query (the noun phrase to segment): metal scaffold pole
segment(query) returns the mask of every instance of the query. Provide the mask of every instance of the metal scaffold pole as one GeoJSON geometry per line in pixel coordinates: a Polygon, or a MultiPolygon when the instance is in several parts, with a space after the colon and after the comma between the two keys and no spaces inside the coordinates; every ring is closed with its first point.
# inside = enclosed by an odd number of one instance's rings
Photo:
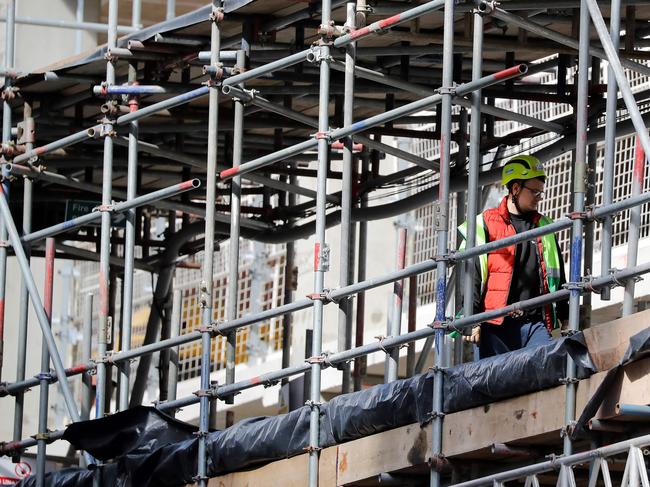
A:
{"type": "MultiPolygon", "coordinates": [[[[442,74],[441,96],[442,95],[440,134],[440,164],[438,201],[435,203],[434,228],[436,232],[436,254],[445,256],[448,250],[449,184],[450,156],[452,124],[453,68],[454,22],[454,0],[445,0],[444,15],[442,74]]],[[[443,355],[442,351],[446,332],[441,328],[435,333],[435,357],[432,408],[432,459],[430,483],[431,487],[439,487],[441,483],[441,475],[439,469],[442,460],[443,378],[443,355]]],[[[446,323],[447,263],[444,258],[437,263],[435,292],[436,302],[435,323],[446,323]]]]}
{"type": "MultiPolygon", "coordinates": [[[[617,99],[618,87],[614,71],[610,63],[607,69],[607,85],[604,156],[603,179],[603,204],[607,205],[612,203],[616,149],[616,128],[617,122],[616,117],[618,97],[617,99]]],[[[612,233],[612,217],[607,215],[602,222],[601,267],[601,275],[605,275],[610,272],[611,265],[612,233]]],[[[620,41],[620,18],[621,0],[611,0],[610,13],[610,35],[613,48],[618,52],[620,41]]],[[[600,294],[601,300],[610,300],[611,292],[610,288],[603,288],[600,294]]]]}
{"type": "MultiPolygon", "coordinates": [[[[41,357],[41,371],[39,375],[40,385],[39,392],[38,427],[37,442],[37,460],[36,483],[38,487],[44,487],[46,463],[46,452],[48,436],[47,422],[48,418],[49,388],[49,364],[50,358],[44,337],[43,339],[41,357]]],[[[52,310],[55,254],[55,242],[53,238],[48,238],[46,242],[45,267],[45,279],[43,297],[43,303],[45,312],[51,328],[52,310]]]]}
{"type": "MultiPolygon", "coordinates": [[[[388,323],[387,336],[397,336],[401,334],[401,326],[403,295],[404,280],[398,280],[393,283],[392,308],[388,323]]],[[[385,361],[385,374],[384,381],[387,383],[398,379],[399,367],[399,348],[388,349],[385,361]]],[[[397,229],[396,250],[396,268],[398,271],[404,269],[406,261],[407,229],[396,224],[397,229]]]]}
{"type": "MultiPolygon", "coordinates": [[[[357,282],[362,282],[366,279],[368,223],[365,220],[358,223],[358,249],[357,282]]],[[[361,292],[357,296],[355,319],[355,346],[358,347],[362,346],[364,341],[365,315],[365,292],[361,292]]],[[[355,392],[361,390],[366,369],[366,362],[365,357],[354,359],[353,388],[355,392]]],[[[361,182],[369,176],[369,169],[370,159],[368,155],[363,155],[360,166],[361,182]]],[[[368,198],[366,193],[360,194],[359,204],[359,208],[365,208],[368,204],[368,198]]]]}
{"type": "Polygon", "coordinates": [[[329,116],[328,109],[330,90],[330,44],[332,39],[331,0],[323,0],[321,23],[319,31],[320,36],[319,51],[317,58],[320,68],[319,87],[319,124],[316,136],[318,152],[316,228],[314,250],[314,285],[312,355],[309,359],[311,372],[310,397],[309,402],[310,410],[310,422],[308,470],[308,487],[319,487],[320,428],[320,418],[322,351],[323,308],[324,276],[329,267],[330,256],[328,247],[325,241],[325,230],[327,183],[327,177],[330,147],[329,146],[329,116]]]}
{"type": "MultiPolygon", "coordinates": [[[[478,202],[479,195],[478,178],[481,165],[481,115],[482,93],[480,89],[471,93],[470,145],[469,155],[467,213],[467,237],[465,245],[466,249],[474,247],[476,242],[476,216],[479,211],[478,202]]],[[[482,75],[483,38],[484,23],[483,14],[479,9],[475,9],[473,16],[472,80],[479,80],[482,75]]],[[[463,275],[463,315],[468,316],[473,314],[474,276],[474,263],[471,259],[462,267],[463,275]]]]}
{"type": "MultiPolygon", "coordinates": [[[[576,120],[576,145],[573,178],[573,211],[575,215],[583,214],[585,207],[585,195],[587,160],[587,121],[590,58],[589,53],[589,16],[584,0],[581,3],[579,23],[579,43],[576,120]]],[[[569,304],[569,320],[568,329],[572,332],[577,332],[580,327],[580,303],[581,295],[579,285],[582,267],[583,241],[583,219],[579,217],[573,219],[571,234],[570,273],[569,280],[571,284],[569,304]]],[[[576,397],[576,365],[571,358],[567,356],[566,372],[565,427],[563,452],[565,456],[572,454],[573,447],[570,432],[575,419],[576,397]]],[[[563,481],[568,483],[567,475],[563,475],[563,481]]],[[[565,482],[562,486],[568,486],[565,482]]]]}
{"type": "MultiPolygon", "coordinates": [[[[124,249],[124,271],[122,304],[122,312],[120,349],[125,352],[131,349],[133,306],[134,259],[136,228],[136,212],[134,207],[126,211],[126,221],[124,249]]],[[[129,124],[128,147],[127,188],[127,202],[136,198],[138,158],[139,121],[135,120],[129,124]]],[[[131,363],[124,363],[118,368],[119,394],[118,410],[122,411],[128,409],[131,371],[131,363]]],[[[137,83],[137,61],[129,63],[128,81],[132,85],[137,83]]],[[[136,112],[139,107],[139,100],[137,96],[131,96],[128,101],[130,112],[136,112]]],[[[135,24],[135,11],[134,13],[134,26],[135,24]]]]}
{"type": "MultiPolygon", "coordinates": [[[[26,362],[29,304],[29,297],[25,280],[21,278],[20,285],[18,331],[18,347],[16,377],[16,381],[24,380],[26,362]]],[[[23,234],[31,233],[32,223],[32,207],[33,183],[30,177],[23,177],[23,234]]],[[[31,101],[26,101],[23,108],[24,134],[26,150],[32,150],[34,143],[35,132],[34,130],[33,107],[31,101]]],[[[24,402],[24,394],[18,394],[15,401],[14,418],[14,442],[22,439],[24,402]]],[[[24,246],[27,259],[30,259],[31,248],[28,243],[24,246]]],[[[0,279],[4,282],[4,276],[0,279]]]]}
{"type": "MultiPolygon", "coordinates": [[[[241,196],[241,189],[242,179],[239,175],[231,180],[231,189],[230,210],[231,214],[230,227],[229,268],[227,291],[227,299],[226,320],[237,319],[238,311],[240,238],[241,196]]],[[[244,136],[244,101],[240,99],[234,99],[233,161],[231,166],[238,167],[242,163],[244,136]]],[[[226,336],[226,383],[231,384],[235,382],[236,347],[237,334],[235,330],[226,336]]],[[[248,53],[243,49],[237,51],[236,69],[242,72],[246,69],[248,53]]],[[[235,398],[227,398],[227,403],[233,404],[235,398]]],[[[242,45],[248,46],[246,39],[242,37],[242,45]]],[[[238,87],[244,90],[244,84],[242,83],[238,87]]]]}
{"type": "MultiPolygon", "coordinates": [[[[215,211],[218,137],[219,93],[219,88],[212,77],[209,85],[208,138],[205,229],[204,242],[204,259],[202,271],[201,292],[200,300],[202,311],[201,344],[201,369],[199,399],[200,406],[199,421],[198,468],[196,480],[200,487],[207,487],[207,447],[206,442],[210,423],[211,385],[210,381],[212,336],[211,325],[213,321],[213,287],[215,235],[215,211]]],[[[210,66],[215,67],[219,66],[219,56],[221,37],[220,24],[224,15],[221,0],[212,0],[211,23],[211,55],[210,66]]]]}
{"type": "MultiPolygon", "coordinates": [[[[106,397],[109,366],[103,360],[107,352],[112,325],[109,313],[110,247],[111,227],[112,227],[110,207],[112,200],[113,140],[114,120],[107,118],[104,125],[104,136],[102,184],[100,247],[99,294],[99,316],[98,355],[100,360],[97,367],[96,408],[96,417],[101,418],[105,416],[107,409],[110,409],[110,398],[106,397]]],[[[108,38],[107,45],[109,50],[115,48],[117,38],[118,0],[110,0],[108,10],[108,38]]],[[[115,59],[108,58],[106,68],[106,85],[114,85],[116,81],[115,64],[115,59]]]]}
{"type": "MultiPolygon", "coordinates": [[[[93,300],[94,296],[91,292],[84,295],[83,308],[83,319],[82,326],[83,338],[81,348],[81,360],[85,363],[89,363],[92,352],[92,331],[93,309],[93,300]]],[[[91,374],[84,372],[82,378],[81,407],[80,416],[81,420],[85,421],[90,419],[93,399],[94,394],[91,374]]],[[[84,467],[88,466],[85,455],[80,455],[80,466],[84,467]]]]}
{"type": "MultiPolygon", "coordinates": [[[[341,222],[340,244],[339,279],[340,286],[347,286],[350,282],[351,237],[353,228],[351,220],[352,200],[352,184],[354,157],[353,153],[354,137],[344,139],[342,170],[341,222]]],[[[352,42],[346,46],[343,112],[343,126],[350,126],[354,121],[354,68],[356,57],[356,43],[352,42]]],[[[344,299],[339,302],[338,327],[338,351],[350,349],[352,341],[352,299],[344,299]]],[[[351,32],[356,29],[356,2],[347,2],[346,7],[347,18],[346,25],[351,32]]],[[[347,393],[352,391],[350,364],[342,364],[342,393],[347,393]]]]}
{"type": "MultiPolygon", "coordinates": [[[[5,45],[5,70],[9,71],[14,69],[15,57],[14,47],[15,35],[15,24],[16,0],[9,0],[7,4],[7,13],[5,45]]],[[[4,328],[5,308],[7,249],[4,245],[0,247],[0,382],[2,378],[4,346],[4,328]]],[[[3,98],[2,144],[9,144],[11,140],[12,116],[12,110],[10,102],[12,92],[12,79],[9,77],[5,77],[5,95],[3,98]]],[[[7,166],[7,162],[3,157],[1,166],[2,168],[2,180],[3,190],[8,198],[9,192],[9,184],[6,172],[7,166]]],[[[0,239],[4,243],[7,239],[7,235],[6,222],[0,218],[0,239]]]]}
{"type": "MultiPolygon", "coordinates": [[[[169,354],[169,372],[168,393],[167,400],[172,401],[177,398],[177,392],[179,365],[179,347],[170,347],[169,354]]],[[[171,324],[171,330],[170,339],[177,338],[180,334],[182,323],[182,291],[176,288],[173,293],[172,313],[171,324]]],[[[169,411],[172,416],[175,414],[175,411],[169,411]]]]}
{"type": "MultiPolygon", "coordinates": [[[[642,214],[642,206],[636,206],[630,210],[630,214],[628,231],[627,258],[626,267],[633,267],[637,265],[637,262],[642,214]]],[[[636,137],[635,156],[632,174],[632,195],[637,196],[642,193],[645,176],[646,156],[643,149],[640,144],[638,136],[636,137]]],[[[625,282],[622,316],[626,316],[634,313],[635,305],[634,301],[635,297],[635,280],[631,279],[625,282]]]]}

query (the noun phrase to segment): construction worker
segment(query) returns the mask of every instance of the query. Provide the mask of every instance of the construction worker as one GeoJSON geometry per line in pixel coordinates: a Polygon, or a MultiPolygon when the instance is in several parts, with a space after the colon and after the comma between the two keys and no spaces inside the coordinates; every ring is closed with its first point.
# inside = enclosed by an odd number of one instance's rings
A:
{"type": "MultiPolygon", "coordinates": [[[[554,233],[490,252],[475,259],[474,294],[474,313],[502,308],[507,305],[561,289],[565,281],[563,259],[554,233]]],[[[549,224],[552,220],[536,211],[543,196],[546,177],[542,164],[536,157],[529,155],[518,155],[509,160],[502,168],[502,184],[507,187],[508,192],[498,207],[488,209],[477,216],[476,246],[549,224]]],[[[492,319],[473,328],[470,336],[464,339],[479,345],[479,357],[484,358],[522,348],[550,343],[552,330],[559,327],[568,316],[568,302],[564,301],[534,309],[519,311],[514,315],[492,319]]],[[[467,226],[465,222],[458,230],[465,240],[467,226]]]]}

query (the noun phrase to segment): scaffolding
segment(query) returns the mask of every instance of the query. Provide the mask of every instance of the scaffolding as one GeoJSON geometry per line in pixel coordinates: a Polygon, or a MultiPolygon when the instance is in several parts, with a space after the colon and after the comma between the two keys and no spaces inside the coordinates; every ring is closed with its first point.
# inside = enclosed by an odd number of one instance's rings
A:
{"type": "MultiPolygon", "coordinates": [[[[198,464],[195,482],[208,486],[206,440],[219,402],[232,403],[237,392],[309,373],[310,441],[307,450],[310,487],[319,486],[321,375],[324,367],[340,368],[344,393],[359,389],[364,356],[385,351],[387,383],[398,378],[399,347],[422,340],[435,349],[430,486],[444,484],[442,385],[445,363],[440,349],[447,332],[468,329],[483,321],[556,301],[569,299],[569,335],[578,332],[588,307],[580,297],[595,291],[607,300],[612,286],[625,285],[624,316],[634,312],[635,279],[650,271],[650,264],[636,264],[642,208],[650,199],[643,186],[650,140],[642,107],[650,94],[632,92],[625,70],[650,75],[645,48],[645,1],[626,2],[625,48],[621,50],[620,0],[609,5],[609,32],[598,0],[533,2],[436,0],[410,3],[325,0],[319,5],[276,1],[260,14],[255,1],[212,1],[212,5],[174,19],[172,2],[168,2],[168,22],[141,29],[139,7],[133,7],[133,27],[118,27],[118,0],[108,0],[106,45],[97,52],[50,71],[21,74],[14,69],[15,0],[8,1],[3,115],[0,244],[0,348],[3,344],[6,262],[11,251],[20,265],[21,281],[17,379],[0,390],[16,400],[14,438],[0,447],[1,454],[16,454],[37,444],[37,482],[44,482],[47,445],[64,434],[47,428],[48,393],[53,383],[60,389],[71,421],[90,420],[93,390],[88,374],[96,374],[95,419],[116,411],[142,404],[153,352],[167,352],[171,388],[155,407],[170,412],[199,403],[198,464]],[[480,188],[498,180],[499,167],[481,171],[487,151],[551,131],[563,138],[536,151],[542,161],[573,149],[573,211],[548,225],[483,245],[475,245],[475,215],[482,209],[480,188]],[[479,255],[566,229],[571,231],[569,282],[565,289],[491,311],[449,318],[452,265],[466,310],[472,309],[473,265],[464,265],[479,255]],[[92,323],[93,295],[85,296],[83,362],[66,370],[50,326],[54,258],[93,258],[90,253],[62,241],[84,241],[78,230],[100,221],[95,241],[99,260],[99,321],[92,323]],[[400,229],[396,272],[366,280],[366,221],[401,214],[434,200],[435,256],[405,266],[406,229],[400,229]],[[239,238],[286,243],[284,302],[270,309],[238,317],[239,238]],[[284,317],[282,369],[238,381],[235,364],[236,331],[275,317],[284,317]],[[178,257],[203,250],[200,297],[201,327],[181,335],[181,295],[171,288],[178,257]],[[86,194],[101,194],[101,203],[90,213],[50,225],[51,214],[33,221],[34,193],[39,184],[56,200],[58,185],[86,194]],[[401,332],[403,285],[408,278],[411,299],[416,276],[435,270],[435,316],[429,327],[401,332]],[[371,289],[393,284],[393,312],[386,338],[363,344],[363,295],[371,289]],[[154,269],[159,275],[143,346],[131,348],[134,268],[154,269]],[[629,196],[613,202],[615,136],[633,131],[637,138],[633,184],[629,196]],[[295,301],[287,282],[294,266],[294,241],[313,234],[313,292],[295,301]],[[382,135],[419,138],[421,131],[394,127],[394,123],[413,125],[433,120],[440,157],[427,159],[381,142],[382,135]],[[176,398],[178,346],[200,342],[200,389],[190,396],[176,398]],[[543,120],[494,106],[498,97],[573,104],[575,117],[543,120]],[[390,205],[369,207],[367,194],[425,172],[435,174],[435,185],[390,205]],[[291,313],[309,309],[313,312],[311,354],[302,364],[290,366],[291,313]],[[214,252],[224,238],[231,238],[225,320],[214,319],[214,252]],[[25,379],[28,302],[32,304],[45,342],[39,376],[25,379]],[[450,193],[465,193],[468,239],[462,252],[450,248],[450,193]],[[630,209],[627,268],[611,269],[612,218],[630,209]],[[139,209],[147,205],[172,214],[170,229],[157,254],[147,255],[154,243],[141,227],[149,225],[139,209]],[[597,141],[605,141],[604,204],[597,206],[588,183],[597,141]],[[340,276],[337,288],[325,288],[325,275],[332,259],[325,229],[340,224],[340,276]],[[39,428],[34,437],[23,439],[23,394],[39,386],[39,428]],[[332,302],[338,307],[338,351],[323,352],[323,311],[332,302]],[[211,383],[214,339],[226,336],[226,384],[211,383]],[[124,269],[119,349],[113,349],[116,323],[112,268],[124,269]],[[41,297],[30,269],[30,255],[42,255],[45,240],[47,290],[41,297]],[[583,275],[592,265],[594,221],[603,225],[600,276],[583,275]],[[559,73],[556,86],[517,83],[524,77],[553,68],[559,73]],[[379,175],[380,152],[410,163],[407,169],[379,175]],[[527,129],[501,137],[494,135],[494,118],[526,124],[527,129]],[[85,381],[82,405],[77,404],[68,379],[82,374],[85,381]],[[607,95],[603,104],[601,84],[594,59],[608,62],[607,95]],[[173,295],[172,313],[160,339],[161,305],[173,295]],[[572,56],[578,61],[575,83],[568,87],[565,76],[572,56]],[[93,182],[92,160],[102,154],[101,185],[93,182]],[[262,197],[260,212],[241,203],[250,193],[262,197]],[[307,152],[318,163],[316,172],[296,165],[307,152]],[[342,172],[331,170],[332,149],[342,150],[342,172]],[[509,26],[518,28],[517,38],[485,34],[509,26]],[[126,181],[126,192],[114,188],[116,169],[126,181]],[[315,179],[315,190],[298,184],[298,175],[315,179]],[[125,214],[125,228],[117,236],[114,216],[125,214]],[[369,69],[358,63],[359,57],[382,60],[369,69]],[[341,191],[328,194],[328,181],[340,180],[341,191]],[[382,94],[386,102],[357,96],[361,93],[382,94]],[[93,329],[98,338],[97,355],[91,358],[93,329]],[[355,341],[353,307],[353,297],[358,296],[355,341]],[[119,383],[114,391],[109,383],[115,367],[119,383]],[[619,122],[616,112],[624,108],[629,121],[619,122]],[[140,358],[135,378],[128,363],[140,358]],[[184,214],[181,228],[176,232],[176,214],[184,214]],[[160,176],[151,184],[143,182],[149,173],[160,176]],[[465,71],[464,58],[471,57],[471,74],[465,71]],[[260,116],[263,111],[283,118],[260,116]],[[207,97],[207,109],[197,104],[207,97]]],[[[526,478],[526,485],[538,485],[536,474],[561,467],[561,485],[572,485],[571,464],[629,451],[629,475],[648,485],[640,448],[650,443],[646,436],[597,450],[575,453],[571,435],[565,434],[561,459],[456,485],[470,487],[526,478]]],[[[569,429],[576,419],[576,364],[567,360],[564,423],[569,429]]],[[[62,27],[100,30],[98,25],[79,21],[62,27]]],[[[601,461],[594,471],[608,477],[607,464],[601,461]]],[[[408,374],[418,368],[410,348],[408,374]]],[[[98,462],[87,454],[81,461],[86,465],[98,462]]]]}

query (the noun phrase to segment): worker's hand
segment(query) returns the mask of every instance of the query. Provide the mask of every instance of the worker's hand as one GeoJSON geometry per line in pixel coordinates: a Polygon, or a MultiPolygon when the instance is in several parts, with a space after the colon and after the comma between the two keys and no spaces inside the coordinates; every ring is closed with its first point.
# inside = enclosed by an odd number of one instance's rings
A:
{"type": "Polygon", "coordinates": [[[464,336],[463,339],[464,341],[469,342],[474,344],[478,344],[480,341],[481,328],[480,325],[479,325],[472,328],[472,331],[470,336],[464,336]]]}

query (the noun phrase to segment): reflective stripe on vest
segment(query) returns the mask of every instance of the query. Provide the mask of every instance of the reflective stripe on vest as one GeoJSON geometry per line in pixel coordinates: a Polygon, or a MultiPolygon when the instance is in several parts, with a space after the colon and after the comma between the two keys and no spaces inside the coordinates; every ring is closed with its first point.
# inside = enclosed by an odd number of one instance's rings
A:
{"type": "MultiPolygon", "coordinates": [[[[482,213],[476,216],[476,237],[475,246],[483,245],[488,242],[485,230],[485,226],[482,213]]],[[[487,254],[481,254],[479,257],[480,268],[481,272],[481,292],[483,292],[487,281],[488,271],[488,258],[487,254]]],[[[463,239],[458,249],[461,251],[465,250],[467,237],[467,221],[466,221],[457,228],[463,238],[463,239]]]]}

